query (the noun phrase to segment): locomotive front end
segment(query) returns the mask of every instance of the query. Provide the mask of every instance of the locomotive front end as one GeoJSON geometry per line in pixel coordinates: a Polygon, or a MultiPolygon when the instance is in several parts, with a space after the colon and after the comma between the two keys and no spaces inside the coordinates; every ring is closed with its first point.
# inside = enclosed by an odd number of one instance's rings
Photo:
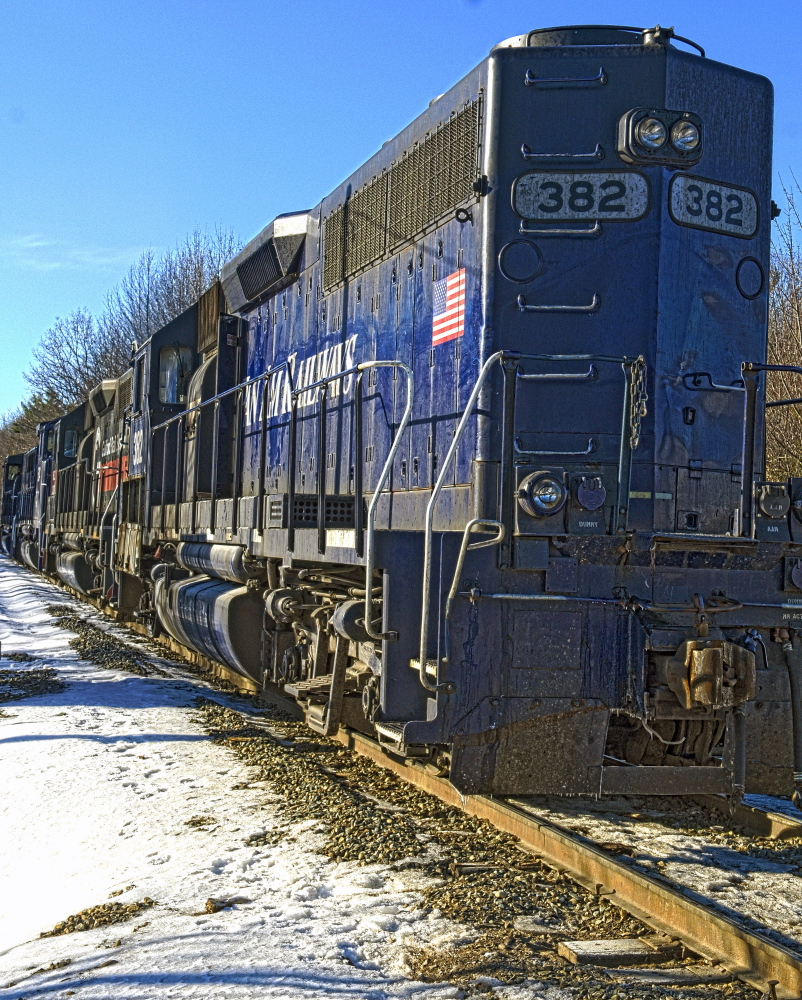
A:
{"type": "Polygon", "coordinates": [[[501,373],[479,433],[479,456],[498,484],[500,504],[485,503],[484,517],[498,518],[506,535],[496,558],[471,556],[450,621],[451,668],[458,685],[452,780],[466,790],[502,793],[633,794],[741,793],[745,788],[778,794],[793,791],[792,732],[788,682],[800,656],[787,628],[794,621],[796,546],[802,527],[790,514],[789,484],[763,483],[763,432],[771,203],[772,87],[766,79],[707,59],[667,31],[580,27],[531,32],[494,49],[488,115],[496,130],[488,172],[493,239],[492,343],[501,373]]]}

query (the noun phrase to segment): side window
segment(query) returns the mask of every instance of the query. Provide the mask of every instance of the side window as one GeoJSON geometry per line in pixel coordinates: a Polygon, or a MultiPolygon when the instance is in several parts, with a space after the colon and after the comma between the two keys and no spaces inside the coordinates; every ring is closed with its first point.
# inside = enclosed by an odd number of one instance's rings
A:
{"type": "Polygon", "coordinates": [[[145,359],[142,357],[137,360],[134,374],[133,395],[133,409],[134,413],[139,413],[143,410],[144,402],[145,389],[144,380],[144,373],[145,359]]]}
{"type": "Polygon", "coordinates": [[[75,457],[77,453],[78,441],[78,431],[74,428],[70,428],[66,430],[65,435],[63,453],[64,457],[69,458],[75,457]]]}
{"type": "Polygon", "coordinates": [[[164,404],[181,404],[186,403],[187,391],[192,372],[192,349],[184,346],[171,345],[161,348],[159,355],[159,401],[164,404]]]}
{"type": "Polygon", "coordinates": [[[52,455],[54,446],[55,434],[54,428],[50,428],[47,432],[46,441],[45,447],[47,455],[52,455]]]}
{"type": "Polygon", "coordinates": [[[21,467],[18,465],[12,464],[7,466],[6,477],[7,482],[11,483],[19,476],[21,472],[21,467]]]}

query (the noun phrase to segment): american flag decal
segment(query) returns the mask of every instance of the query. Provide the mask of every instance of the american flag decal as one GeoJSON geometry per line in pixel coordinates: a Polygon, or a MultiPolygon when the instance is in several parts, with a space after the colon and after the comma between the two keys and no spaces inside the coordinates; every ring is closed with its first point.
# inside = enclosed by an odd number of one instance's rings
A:
{"type": "Polygon", "coordinates": [[[465,269],[461,269],[434,283],[432,346],[463,336],[465,319],[465,269]]]}

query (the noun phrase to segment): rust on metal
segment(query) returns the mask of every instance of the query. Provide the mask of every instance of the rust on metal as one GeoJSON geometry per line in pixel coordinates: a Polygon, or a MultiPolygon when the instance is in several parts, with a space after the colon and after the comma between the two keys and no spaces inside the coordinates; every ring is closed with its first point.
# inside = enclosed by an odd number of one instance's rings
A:
{"type": "Polygon", "coordinates": [[[771,839],[785,839],[793,837],[802,837],[802,813],[799,819],[779,812],[757,808],[746,803],[733,804],[723,795],[699,795],[692,798],[701,805],[715,809],[725,815],[738,824],[759,836],[771,839]]]}
{"type": "Polygon", "coordinates": [[[352,731],[341,730],[336,739],[349,748],[364,755],[450,805],[489,822],[498,829],[517,837],[525,849],[539,856],[552,866],[564,871],[589,890],[615,896],[615,904],[659,932],[678,939],[695,953],[722,966],[742,980],[763,990],[771,980],[777,980],[777,1000],[797,1000],[802,994],[802,957],[758,932],[751,931],[713,909],[703,897],[690,890],[684,892],[645,873],[633,870],[584,838],[574,836],[548,822],[528,814],[516,803],[479,795],[462,795],[445,779],[429,773],[418,763],[391,758],[374,741],[352,731]]]}

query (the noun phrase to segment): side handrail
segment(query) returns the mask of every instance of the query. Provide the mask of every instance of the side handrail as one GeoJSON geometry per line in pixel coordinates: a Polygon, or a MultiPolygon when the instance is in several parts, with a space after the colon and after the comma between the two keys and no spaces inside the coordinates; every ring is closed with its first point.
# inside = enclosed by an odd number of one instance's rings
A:
{"type": "MultiPolygon", "coordinates": [[[[190,414],[216,402],[234,393],[239,392],[260,381],[267,379],[287,367],[292,390],[292,367],[289,360],[285,361],[261,374],[250,378],[238,384],[188,408],[162,422],[151,427],[151,432],[162,430],[174,422],[184,419],[190,414]]],[[[308,385],[307,389],[313,387],[308,385]]]]}
{"type": "Polygon", "coordinates": [[[439,684],[439,660],[437,665],[434,684],[430,684],[426,672],[429,623],[429,609],[431,586],[431,572],[434,510],[445,480],[449,467],[463,436],[480,392],[493,366],[504,359],[517,360],[521,355],[514,352],[497,351],[484,362],[460,420],[432,491],[425,513],[421,624],[418,667],[421,685],[428,691],[435,693],[442,690],[451,690],[451,684],[439,684]]]}
{"type": "MultiPolygon", "coordinates": [[[[362,363],[356,367],[361,371],[376,367],[391,367],[401,369],[406,375],[406,398],[404,411],[379,479],[368,506],[366,522],[365,561],[366,586],[364,627],[368,635],[376,641],[398,637],[392,632],[384,633],[374,630],[372,622],[372,582],[375,554],[374,550],[376,509],[385,485],[390,476],[403,434],[410,422],[414,398],[414,377],[412,369],[402,361],[371,361],[362,363]]],[[[360,506],[362,502],[361,495],[357,495],[356,501],[360,506]]],[[[358,455],[358,460],[361,465],[362,456],[358,455]]]]}
{"type": "MultiPolygon", "coordinates": [[[[273,376],[286,369],[291,393],[294,387],[292,365],[288,359],[268,370],[244,381],[188,408],[160,423],[150,426],[151,447],[157,433],[163,433],[163,452],[161,494],[162,506],[161,528],[164,527],[164,502],[166,494],[166,453],[169,429],[175,424],[177,428],[174,500],[177,508],[181,502],[179,498],[183,460],[183,446],[186,440],[186,420],[189,415],[211,406],[214,412],[213,453],[212,457],[213,477],[216,469],[219,431],[219,407],[220,401],[236,393],[238,399],[251,386],[264,381],[261,410],[261,422],[262,440],[264,442],[267,405],[266,401],[268,380],[273,376]]],[[[260,506],[264,493],[264,451],[260,450],[260,506]]],[[[213,488],[211,511],[213,519],[215,515],[215,492],[213,488]]],[[[150,504],[148,501],[148,516],[149,524],[151,519],[150,504]]],[[[196,491],[193,487],[193,505],[196,499],[196,491]]]]}
{"type": "MultiPolygon", "coordinates": [[[[319,404],[318,463],[320,468],[318,480],[318,513],[319,551],[325,552],[325,526],[324,522],[326,409],[329,384],[356,374],[354,428],[355,447],[354,478],[356,551],[361,554],[362,448],[362,377],[365,371],[381,367],[395,368],[404,371],[406,378],[406,405],[368,508],[365,545],[367,579],[371,579],[373,570],[373,543],[375,512],[379,497],[390,475],[405,430],[410,422],[414,397],[414,382],[412,369],[403,362],[395,360],[373,360],[362,362],[305,386],[299,386],[291,392],[288,499],[289,515],[288,549],[292,550],[294,545],[292,513],[295,490],[295,447],[297,420],[297,401],[303,394],[317,390],[319,404]]],[[[371,637],[377,640],[394,636],[374,633],[368,616],[371,609],[370,592],[366,598],[366,618],[365,627],[371,637]]],[[[366,586],[368,593],[373,588],[366,586]]]]}
{"type": "Polygon", "coordinates": [[[467,552],[486,547],[494,546],[503,542],[506,532],[505,526],[499,521],[491,519],[474,518],[466,524],[450,590],[446,600],[444,617],[449,620],[453,602],[458,592],[459,582],[467,552]],[[485,529],[495,529],[495,533],[490,539],[480,539],[471,543],[470,536],[480,526],[485,529]]]}
{"type": "MultiPolygon", "coordinates": [[[[621,364],[625,374],[624,400],[619,461],[618,484],[613,530],[618,530],[621,515],[626,513],[632,452],[637,448],[640,439],[641,419],[645,414],[646,394],[646,365],[643,357],[592,355],[531,355],[510,351],[497,351],[484,362],[462,414],[436,481],[425,513],[421,621],[418,666],[420,683],[429,693],[453,692],[455,686],[450,682],[440,683],[440,659],[438,655],[434,685],[429,682],[426,669],[429,630],[434,511],[452,461],[462,440],[476,402],[489,374],[496,363],[508,363],[514,367],[513,379],[517,374],[518,363],[523,360],[608,362],[621,364]]],[[[501,544],[504,540],[503,534],[494,544],[501,544]]]]}
{"type": "Polygon", "coordinates": [[[451,657],[450,634],[450,617],[453,604],[458,592],[461,577],[467,552],[487,547],[499,545],[505,540],[506,530],[502,522],[492,519],[474,518],[467,523],[465,527],[452,582],[445,604],[444,617],[444,655],[441,662],[450,663],[451,657]],[[494,532],[490,538],[484,538],[471,542],[470,537],[477,529],[494,532]]]}
{"type": "MultiPolygon", "coordinates": [[[[326,400],[330,383],[355,375],[360,389],[363,372],[381,367],[403,370],[406,380],[406,396],[404,409],[381,473],[367,508],[364,548],[365,554],[366,588],[364,629],[376,641],[398,638],[394,632],[383,633],[374,629],[372,621],[373,606],[371,582],[375,564],[375,520],[378,503],[389,478],[405,432],[411,420],[414,398],[414,374],[406,363],[396,360],[372,360],[363,362],[303,386],[294,387],[291,366],[288,361],[204,401],[151,428],[151,434],[161,431],[165,436],[164,447],[166,455],[167,430],[175,422],[182,426],[188,415],[207,406],[214,406],[215,411],[219,411],[219,401],[233,393],[241,393],[249,386],[264,380],[260,418],[260,499],[264,492],[267,379],[286,368],[288,372],[290,395],[290,433],[288,471],[288,549],[293,548],[293,500],[295,492],[295,443],[297,419],[297,401],[304,393],[318,391],[320,401],[318,454],[319,458],[318,511],[319,532],[325,539],[325,438],[326,400]]],[[[355,416],[355,435],[358,452],[355,458],[355,497],[357,533],[357,548],[361,550],[361,505],[363,501],[361,485],[361,390],[357,395],[356,403],[359,409],[355,416]]],[[[180,454],[181,442],[179,433],[177,445],[180,454]]],[[[165,495],[163,470],[162,499],[165,495]]],[[[176,503],[178,503],[178,482],[176,488],[176,503]]]]}
{"type": "MultiPolygon", "coordinates": [[[[802,367],[790,365],[776,365],[753,362],[743,362],[741,368],[745,390],[745,405],[742,473],[742,499],[741,503],[742,535],[748,537],[754,537],[755,531],[754,502],[754,473],[758,381],[760,372],[779,371],[802,374],[802,367]]],[[[779,405],[793,403],[795,400],[779,401],[779,405]]]]}
{"type": "Polygon", "coordinates": [[[291,389],[290,420],[288,450],[288,526],[287,549],[293,552],[295,543],[295,528],[294,519],[297,439],[298,401],[304,394],[317,392],[317,401],[319,405],[317,454],[318,462],[318,551],[325,553],[326,434],[328,386],[332,382],[349,377],[357,373],[359,369],[356,365],[303,386],[291,389]]]}

